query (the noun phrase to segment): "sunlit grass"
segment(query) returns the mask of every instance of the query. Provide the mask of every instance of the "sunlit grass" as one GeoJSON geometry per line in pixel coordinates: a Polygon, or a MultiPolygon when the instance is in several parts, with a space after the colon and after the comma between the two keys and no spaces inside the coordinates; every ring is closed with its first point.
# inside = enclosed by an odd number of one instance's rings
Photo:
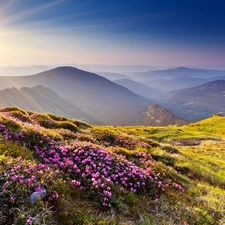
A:
{"type": "MultiPolygon", "coordinates": [[[[13,161],[16,157],[21,156],[25,164],[35,164],[42,159],[35,155],[31,146],[40,145],[48,145],[48,139],[64,145],[72,145],[76,143],[95,146],[103,149],[111,154],[116,154],[120,157],[125,157],[130,163],[152,169],[157,173],[164,184],[168,184],[157,199],[152,198],[150,193],[154,188],[143,194],[138,194],[128,191],[123,196],[116,185],[110,185],[114,192],[111,200],[112,208],[108,210],[99,208],[99,203],[88,197],[95,190],[91,188],[85,192],[73,188],[69,179],[70,173],[63,171],[58,179],[50,181],[48,172],[43,178],[48,184],[50,189],[55,190],[59,193],[59,198],[55,204],[55,211],[54,218],[62,224],[95,224],[99,225],[120,224],[142,225],[149,224],[160,225],[164,224],[179,225],[220,225],[225,223],[225,206],[224,202],[225,196],[225,150],[224,133],[225,121],[224,117],[214,116],[206,120],[180,127],[174,126],[161,127],[131,126],[96,126],[92,127],[82,122],[50,114],[37,114],[33,112],[27,112],[11,107],[7,113],[7,108],[0,116],[0,122],[16,133],[23,132],[24,136],[22,144],[26,143],[26,146],[7,140],[0,135],[0,172],[7,161],[13,161]],[[151,155],[151,160],[142,162],[138,157],[138,153],[151,155]],[[56,125],[63,122],[62,130],[56,125]],[[176,185],[181,185],[183,191],[178,190],[176,185]],[[219,126],[213,126],[216,122],[219,126]]],[[[49,202],[39,206],[48,208],[46,204],[53,204],[49,202]]],[[[40,209],[37,204],[36,209],[40,209]]]]}

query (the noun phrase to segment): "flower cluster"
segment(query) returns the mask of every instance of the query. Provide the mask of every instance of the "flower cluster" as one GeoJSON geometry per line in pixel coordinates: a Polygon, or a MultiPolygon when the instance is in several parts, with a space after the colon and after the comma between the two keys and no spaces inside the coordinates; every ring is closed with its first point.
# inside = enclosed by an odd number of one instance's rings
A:
{"type": "MultiPolygon", "coordinates": [[[[123,155],[115,152],[111,152],[100,146],[90,143],[77,141],[74,137],[68,142],[64,141],[42,133],[41,127],[35,127],[31,124],[27,124],[19,133],[12,132],[4,125],[0,123],[0,132],[6,140],[12,140],[31,149],[43,164],[40,164],[49,169],[56,177],[62,170],[73,186],[87,192],[89,197],[95,199],[103,205],[109,207],[110,203],[114,196],[116,190],[120,190],[121,194],[125,193],[129,191],[131,192],[151,195],[154,199],[161,191],[165,191],[165,186],[161,180],[160,175],[154,172],[154,161],[150,154],[142,152],[136,153],[135,157],[139,162],[137,163],[130,161],[123,155]]],[[[127,139],[123,136],[119,136],[109,133],[105,133],[95,137],[97,141],[109,141],[114,144],[128,149],[134,149],[139,140],[131,138],[127,139]]],[[[36,176],[27,177],[25,182],[28,187],[33,183],[37,186],[32,188],[39,188],[38,183],[36,183],[36,176]]],[[[24,183],[24,179],[17,173],[10,177],[12,182],[24,183]]],[[[41,177],[43,170],[38,165],[37,169],[41,169],[38,173],[41,177]]],[[[183,191],[181,186],[175,188],[183,191]]],[[[24,172],[29,175],[29,170],[24,172]]],[[[85,136],[85,140],[89,138],[89,136],[85,136]]]]}
{"type": "Polygon", "coordinates": [[[113,195],[113,187],[118,185],[121,189],[121,191],[128,190],[134,192],[143,192],[149,189],[154,190],[154,186],[158,185],[159,178],[151,169],[144,169],[127,160],[124,156],[111,153],[90,143],[83,143],[75,142],[70,146],[58,146],[51,142],[52,144],[49,149],[46,147],[40,148],[35,145],[35,151],[44,162],[52,165],[56,169],[62,170],[68,174],[72,180],[71,183],[81,189],[93,191],[93,195],[97,196],[102,201],[104,206],[109,206],[109,202],[113,195]]]}
{"type": "MultiPolygon", "coordinates": [[[[50,182],[52,178],[56,178],[56,174],[52,171],[50,167],[44,164],[36,164],[36,163],[23,160],[20,156],[19,158],[9,160],[2,163],[4,174],[1,174],[0,192],[4,199],[7,195],[10,201],[16,201],[17,203],[21,201],[23,202],[31,193],[35,191],[37,192],[41,190],[41,186],[50,182]],[[20,191],[20,194],[16,193],[20,191]]],[[[50,194],[50,192],[52,191],[48,190],[50,194]]]]}
{"type": "MultiPolygon", "coordinates": [[[[55,171],[63,170],[71,178],[72,184],[82,189],[89,191],[90,195],[99,198],[104,206],[110,206],[110,200],[113,196],[113,186],[119,186],[123,192],[127,190],[134,192],[141,192],[149,191],[153,192],[158,183],[159,178],[150,168],[142,168],[127,160],[125,156],[113,153],[110,152],[91,143],[85,143],[75,142],[69,146],[70,145],[61,145],[48,137],[44,136],[44,141],[40,140],[34,147],[35,152],[45,165],[49,165],[53,167],[55,171]]],[[[24,138],[26,141],[26,132],[20,133],[12,133],[1,124],[0,131],[4,136],[6,140],[10,139],[14,140],[18,143],[24,143],[24,138]]]]}

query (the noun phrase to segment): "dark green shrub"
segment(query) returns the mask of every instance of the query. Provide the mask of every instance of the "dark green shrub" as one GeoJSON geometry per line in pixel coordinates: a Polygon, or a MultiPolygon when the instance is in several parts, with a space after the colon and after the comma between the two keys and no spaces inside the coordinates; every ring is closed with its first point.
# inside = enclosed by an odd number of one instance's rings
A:
{"type": "Polygon", "coordinates": [[[5,117],[6,116],[0,116],[0,123],[4,125],[10,130],[14,132],[20,131],[22,128],[22,126],[17,122],[5,117]]]}
{"type": "Polygon", "coordinates": [[[56,128],[56,122],[49,117],[48,115],[44,114],[34,114],[29,117],[36,123],[43,127],[52,129],[56,128]]]}
{"type": "Polygon", "coordinates": [[[15,111],[19,111],[25,115],[27,114],[26,111],[19,108],[15,106],[10,106],[12,107],[8,107],[2,108],[1,107],[0,112],[8,112],[15,111]]]}
{"type": "Polygon", "coordinates": [[[77,126],[82,129],[85,129],[92,128],[92,126],[85,122],[77,120],[70,120],[70,122],[71,122],[77,126]]]}
{"type": "Polygon", "coordinates": [[[67,121],[68,119],[66,117],[62,116],[60,116],[49,113],[50,114],[47,114],[50,118],[56,121],[67,121]]]}
{"type": "Polygon", "coordinates": [[[13,117],[18,119],[19,120],[23,122],[31,122],[31,120],[30,120],[28,115],[23,113],[20,111],[11,111],[9,114],[13,117]]]}
{"type": "Polygon", "coordinates": [[[61,122],[56,122],[56,128],[59,128],[60,130],[60,128],[69,130],[73,132],[78,132],[79,131],[78,127],[74,124],[70,122],[66,121],[59,121],[61,122]]]}

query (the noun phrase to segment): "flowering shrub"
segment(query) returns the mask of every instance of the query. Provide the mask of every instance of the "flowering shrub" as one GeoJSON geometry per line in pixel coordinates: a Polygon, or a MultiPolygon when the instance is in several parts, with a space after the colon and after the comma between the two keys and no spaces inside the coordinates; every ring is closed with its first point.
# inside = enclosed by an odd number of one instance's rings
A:
{"type": "MultiPolygon", "coordinates": [[[[155,186],[156,188],[159,179],[152,170],[144,168],[140,168],[133,163],[127,160],[124,156],[109,152],[101,148],[89,143],[83,143],[75,142],[69,146],[63,146],[57,145],[55,141],[51,140],[48,136],[40,136],[40,132],[36,131],[36,135],[32,138],[29,134],[29,147],[34,147],[36,154],[44,163],[52,166],[57,171],[62,170],[67,173],[72,180],[72,184],[80,188],[88,191],[90,198],[94,197],[101,201],[103,206],[110,206],[110,200],[113,194],[112,186],[121,186],[121,192],[128,190],[134,192],[144,193],[149,192],[153,197],[156,193],[155,186]],[[30,140],[35,137],[35,141],[30,142],[30,140]],[[32,145],[36,142],[39,143],[35,146],[32,145]],[[36,140],[41,137],[42,137],[42,140],[36,140]]],[[[3,125],[0,126],[0,131],[6,139],[11,139],[24,144],[24,140],[28,140],[26,136],[26,132],[15,134],[11,132],[3,125]]]]}
{"type": "MultiPolygon", "coordinates": [[[[34,191],[39,192],[44,184],[47,190],[47,194],[46,198],[49,201],[57,197],[55,190],[51,190],[52,184],[58,175],[52,171],[49,166],[42,164],[38,164],[33,161],[28,161],[24,160],[20,157],[17,158],[13,159],[2,160],[1,163],[2,171],[0,175],[0,206],[6,205],[2,211],[1,209],[0,218],[1,224],[10,224],[22,222],[25,224],[26,220],[29,225],[29,221],[34,222],[31,224],[38,224],[42,218],[37,219],[39,212],[36,212],[29,204],[29,197],[34,191]],[[25,213],[20,213],[23,211],[25,213]]],[[[41,213],[43,217],[47,217],[47,219],[51,220],[51,210],[48,206],[43,203],[39,203],[45,208],[45,213],[41,213]]]]}
{"type": "Polygon", "coordinates": [[[46,128],[52,128],[56,126],[56,122],[47,115],[43,114],[34,114],[30,116],[31,119],[34,123],[46,128]]]}
{"type": "Polygon", "coordinates": [[[103,206],[108,206],[113,193],[112,187],[117,186],[121,187],[121,193],[125,190],[136,192],[144,193],[147,191],[153,195],[155,194],[155,190],[154,186],[158,183],[158,177],[150,170],[145,170],[128,161],[124,156],[111,153],[90,143],[81,143],[75,142],[70,146],[61,147],[63,146],[56,147],[52,146],[49,152],[45,147],[40,149],[36,145],[35,149],[38,155],[47,163],[53,164],[53,166],[67,172],[72,180],[72,184],[79,187],[82,190],[88,190],[91,197],[96,197],[103,202],[103,206]]]}
{"type": "MultiPolygon", "coordinates": [[[[22,156],[28,149],[34,154],[27,157],[33,161],[27,161],[21,158],[2,160],[1,164],[0,193],[0,204],[7,206],[0,211],[0,221],[10,221],[11,223],[32,224],[54,224],[53,213],[60,208],[57,204],[58,201],[65,206],[69,203],[74,209],[74,205],[68,201],[63,200],[63,196],[66,195],[61,189],[57,187],[56,183],[61,183],[61,187],[70,187],[66,190],[72,189],[78,192],[84,193],[85,199],[92,200],[102,209],[116,208],[118,200],[133,207],[137,200],[138,196],[148,196],[154,203],[158,203],[162,193],[170,186],[181,193],[185,191],[182,186],[177,183],[172,185],[168,183],[164,183],[162,176],[154,171],[155,162],[150,154],[146,153],[150,145],[147,141],[129,136],[119,135],[113,132],[106,130],[94,130],[92,136],[88,129],[91,126],[86,126],[81,122],[55,117],[51,115],[44,115],[32,113],[28,116],[29,120],[25,123],[19,116],[13,117],[12,111],[0,113],[0,134],[6,143],[13,143],[18,146],[24,146],[22,156]],[[37,202],[33,208],[29,204],[29,198],[32,193],[40,191],[44,187],[46,187],[47,193],[46,197],[37,202]],[[144,153],[137,150],[146,148],[144,153]],[[64,129],[58,128],[59,123],[64,129]],[[82,126],[85,130],[82,134],[82,126]]],[[[18,152],[12,153],[10,150],[6,155],[15,157],[18,156],[18,152]]],[[[60,217],[66,218],[69,222],[69,216],[65,216],[64,213],[59,213],[60,217]]]]}
{"type": "Polygon", "coordinates": [[[31,121],[28,115],[26,115],[28,114],[21,111],[15,110],[17,111],[14,111],[8,112],[9,115],[13,117],[18,119],[19,120],[23,122],[31,122],[31,121]]]}

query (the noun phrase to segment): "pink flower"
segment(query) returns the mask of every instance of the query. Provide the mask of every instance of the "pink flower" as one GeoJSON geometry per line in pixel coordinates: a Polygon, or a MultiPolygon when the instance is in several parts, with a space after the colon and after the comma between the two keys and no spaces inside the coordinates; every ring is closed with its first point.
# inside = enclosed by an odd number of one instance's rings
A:
{"type": "Polygon", "coordinates": [[[36,192],[40,192],[41,190],[40,186],[39,188],[38,186],[35,190],[36,192]]]}
{"type": "Polygon", "coordinates": [[[14,176],[11,178],[13,182],[14,181],[17,179],[17,176],[14,176]]]}
{"type": "Polygon", "coordinates": [[[14,199],[14,197],[12,196],[10,196],[10,201],[13,201],[14,199]]]}
{"type": "Polygon", "coordinates": [[[76,184],[76,180],[72,180],[71,184],[72,183],[74,186],[76,184]]]}
{"type": "Polygon", "coordinates": [[[53,193],[53,196],[52,197],[56,199],[57,199],[59,195],[58,194],[55,190],[53,193]]]}
{"type": "Polygon", "coordinates": [[[158,197],[157,199],[156,197],[155,202],[158,203],[159,201],[158,197]]]}

